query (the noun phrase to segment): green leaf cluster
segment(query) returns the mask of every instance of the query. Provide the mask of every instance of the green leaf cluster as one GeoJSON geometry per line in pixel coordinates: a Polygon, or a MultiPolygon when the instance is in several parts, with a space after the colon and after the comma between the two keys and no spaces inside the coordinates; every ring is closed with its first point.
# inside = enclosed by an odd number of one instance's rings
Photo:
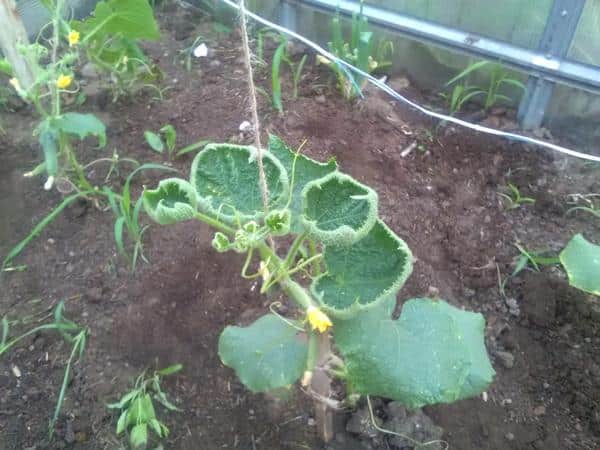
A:
{"type": "Polygon", "coordinates": [[[169,411],[182,411],[169,401],[160,384],[162,377],[179,372],[183,368],[179,363],[155,372],[152,376],[147,376],[144,371],[136,380],[134,388],[122,397],[118,402],[107,405],[108,409],[116,409],[121,411],[117,424],[116,431],[117,435],[129,430],[129,436],[130,444],[133,449],[146,448],[149,440],[149,431],[153,431],[158,438],[167,438],[170,430],[157,417],[154,405],[155,400],[169,411]]]}
{"type": "MultiPolygon", "coordinates": [[[[168,224],[196,218],[218,228],[212,244],[219,253],[231,250],[248,254],[242,275],[248,278],[263,277],[263,291],[280,280],[286,293],[305,309],[317,307],[333,320],[333,337],[346,365],[338,372],[351,391],[393,398],[413,407],[442,402],[449,402],[479,394],[491,383],[494,374],[484,344],[484,320],[481,315],[460,310],[440,300],[416,299],[407,301],[398,320],[391,318],[397,295],[412,271],[412,254],[407,245],[378,216],[378,196],[373,190],[340,171],[335,162],[321,163],[294,152],[279,137],[271,135],[262,159],[268,192],[268,210],[265,214],[256,148],[226,144],[210,144],[197,154],[192,164],[189,181],[173,178],[163,180],[157,188],[144,191],[144,207],[157,223],[168,224]],[[280,259],[266,244],[267,238],[287,235],[294,239],[286,257],[280,259]],[[246,273],[254,251],[261,253],[260,269],[254,276],[246,273]],[[302,272],[311,279],[309,290],[291,280],[291,275],[302,272]]],[[[228,326],[219,339],[219,354],[224,364],[234,369],[243,383],[254,393],[289,387],[314,366],[314,355],[310,343],[315,334],[304,321],[296,321],[271,313],[260,318],[248,327],[228,326]]]]}
{"type": "Polygon", "coordinates": [[[159,28],[154,16],[150,3],[146,0],[105,0],[97,3],[95,9],[90,16],[81,21],[71,21],[71,27],[81,33],[81,45],[85,48],[89,58],[96,66],[110,74],[120,90],[126,90],[132,87],[135,81],[140,80],[150,82],[160,75],[155,68],[150,66],[144,53],[138,45],[139,40],[157,40],[160,36],[159,28]]]}
{"type": "Polygon", "coordinates": [[[61,144],[61,136],[76,137],[80,139],[84,139],[89,136],[97,137],[100,147],[106,146],[106,129],[104,124],[93,114],[86,114],[70,112],[57,116],[50,116],[43,120],[38,126],[37,131],[39,135],[39,142],[42,148],[44,155],[46,173],[50,176],[56,176],[59,169],[59,161],[60,154],[66,144],[63,140],[61,144]]]}

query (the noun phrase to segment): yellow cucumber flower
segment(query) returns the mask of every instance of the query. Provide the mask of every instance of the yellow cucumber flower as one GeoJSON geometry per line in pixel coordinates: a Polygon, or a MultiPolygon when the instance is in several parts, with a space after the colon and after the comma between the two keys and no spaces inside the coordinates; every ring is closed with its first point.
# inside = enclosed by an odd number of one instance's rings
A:
{"type": "Polygon", "coordinates": [[[330,65],[331,63],[331,61],[320,54],[316,56],[316,61],[317,65],[321,64],[326,65],[330,65]]]}
{"type": "Polygon", "coordinates": [[[80,34],[78,31],[72,30],[68,33],[68,38],[69,46],[74,46],[79,43],[80,39],[80,34]]]}
{"type": "Polygon", "coordinates": [[[65,89],[69,87],[71,85],[73,78],[71,75],[66,75],[60,74],[56,81],[56,86],[60,89],[65,89]]]}
{"type": "Polygon", "coordinates": [[[19,81],[17,78],[14,77],[9,80],[9,84],[11,84],[15,90],[19,91],[21,88],[19,81]]]}
{"type": "Polygon", "coordinates": [[[329,329],[333,325],[331,321],[327,315],[318,308],[314,306],[310,306],[307,310],[307,319],[313,330],[317,330],[321,333],[323,333],[329,329]]]}

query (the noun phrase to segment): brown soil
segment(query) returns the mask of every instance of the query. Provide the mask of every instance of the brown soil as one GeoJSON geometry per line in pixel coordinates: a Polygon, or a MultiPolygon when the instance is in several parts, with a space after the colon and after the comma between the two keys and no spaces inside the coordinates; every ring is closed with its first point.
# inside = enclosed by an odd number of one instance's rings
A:
{"type": "MultiPolygon", "coordinates": [[[[498,269],[503,278],[512,271],[517,241],[532,249],[560,249],[576,231],[599,242],[600,223],[585,216],[565,216],[567,194],[600,192],[598,172],[540,150],[459,129],[445,129],[375,93],[368,91],[366,100],[351,106],[325,87],[330,74],[311,68],[303,78],[299,100],[285,100],[285,114],[279,117],[262,97],[260,109],[264,129],[283,136],[293,147],[308,139],[303,151],[321,161],[335,155],[342,169],[379,191],[381,216],[410,246],[418,261],[399,299],[436,294],[454,304],[483,313],[487,320],[488,347],[498,374],[484,401],[480,398],[425,409],[444,430],[451,449],[592,449],[600,437],[600,306],[598,300],[569,288],[561,271],[549,267],[538,273],[528,270],[507,284],[507,297],[516,299],[521,313],[512,315],[498,288],[498,269]],[[497,193],[509,180],[521,188],[522,194],[537,198],[537,203],[507,212],[497,193]],[[495,355],[502,350],[514,355],[514,367],[507,369],[495,355]],[[416,139],[420,146],[403,159],[399,153],[416,139]]],[[[28,270],[3,274],[0,313],[14,319],[48,312],[61,299],[67,299],[67,317],[90,328],[91,335],[83,362],[76,364],[53,443],[45,443],[48,420],[52,415],[69,349],[54,333],[39,333],[0,359],[0,449],[64,448],[83,449],[122,449],[125,441],[114,436],[116,416],[104,406],[120,396],[144,368],[182,363],[185,370],[165,382],[165,388],[184,412],[162,414],[171,431],[166,449],[248,449],[391,448],[343,436],[345,415],[339,416],[339,433],[332,446],[323,446],[316,437],[310,401],[295,390],[288,402],[248,392],[217,357],[217,339],[223,327],[265,311],[269,301],[258,294],[252,283],[239,278],[240,258],[215,253],[210,246],[211,230],[191,222],[169,227],[152,226],[146,237],[145,252],[151,262],[130,273],[114,247],[112,215],[85,203],[71,206],[16,259],[28,270]],[[15,377],[12,368],[18,367],[22,376],[15,377]]],[[[238,125],[249,118],[238,34],[215,36],[207,22],[185,32],[175,16],[166,16],[163,40],[147,49],[166,74],[166,84],[172,87],[162,102],[152,101],[147,93],[106,105],[105,98],[89,98],[84,108],[96,110],[109,128],[107,153],[116,148],[119,153],[143,161],[164,161],[144,145],[143,132],[170,123],[176,127],[180,146],[206,137],[216,141],[250,142],[248,136],[239,136],[238,125]],[[215,55],[195,62],[190,73],[174,62],[178,50],[190,44],[198,33],[212,37],[208,42],[215,55]]],[[[29,112],[23,110],[1,118],[8,135],[1,138],[3,162],[0,168],[0,252],[2,256],[60,201],[61,195],[41,190],[41,180],[20,177],[39,160],[29,112]]],[[[154,184],[162,174],[149,172],[136,179],[136,196],[142,184],[154,184]]],[[[172,163],[186,175],[192,156],[187,155],[172,163]]],[[[97,157],[99,151],[82,148],[82,161],[97,157]]],[[[257,81],[268,90],[267,71],[257,72],[257,81]]],[[[90,176],[99,183],[104,174],[98,169],[90,176]]],[[[18,329],[26,329],[44,316],[37,316],[18,329]]],[[[112,181],[116,187],[123,183],[123,175],[112,181]]],[[[411,88],[407,95],[420,96],[411,88]]]]}

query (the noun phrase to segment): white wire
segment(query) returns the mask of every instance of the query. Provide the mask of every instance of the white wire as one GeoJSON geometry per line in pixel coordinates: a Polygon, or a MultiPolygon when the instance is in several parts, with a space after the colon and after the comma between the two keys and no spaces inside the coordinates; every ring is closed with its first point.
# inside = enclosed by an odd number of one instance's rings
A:
{"type": "MultiPolygon", "coordinates": [[[[393,98],[410,106],[426,115],[480,132],[547,148],[558,152],[567,155],[590,161],[600,162],[600,157],[579,152],[551,143],[519,134],[507,132],[473,123],[430,110],[406,98],[378,79],[337,57],[314,42],[295,32],[272,22],[252,12],[245,8],[246,15],[254,20],[300,41],[313,49],[329,60],[334,61],[344,66],[365,78],[374,85],[387,93],[393,98]]],[[[235,9],[240,10],[240,5],[231,0],[221,0],[222,2],[235,9]]]]}

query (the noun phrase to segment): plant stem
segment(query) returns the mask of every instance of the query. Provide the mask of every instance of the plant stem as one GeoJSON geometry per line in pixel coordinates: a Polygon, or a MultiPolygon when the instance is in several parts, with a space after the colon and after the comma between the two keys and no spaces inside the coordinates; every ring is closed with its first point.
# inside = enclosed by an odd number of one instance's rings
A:
{"type": "MultiPolygon", "coordinates": [[[[303,309],[307,310],[310,306],[314,306],[314,302],[306,289],[286,275],[285,277],[278,281],[280,285],[294,302],[303,309]]],[[[263,243],[258,247],[262,259],[266,261],[267,260],[274,264],[277,270],[281,270],[284,265],[284,261],[273,252],[270,247],[263,243]]]]}
{"type": "Polygon", "coordinates": [[[202,213],[196,212],[195,218],[212,226],[222,232],[227,233],[231,235],[235,235],[235,230],[229,226],[225,224],[202,213]]]}
{"type": "Polygon", "coordinates": [[[79,188],[85,191],[94,191],[94,188],[86,178],[82,167],[77,160],[75,154],[71,148],[68,137],[61,132],[59,137],[60,149],[64,151],[71,166],[71,167],[75,172],[78,178],[79,182],[79,188]]]}
{"type": "Polygon", "coordinates": [[[289,268],[293,263],[298,252],[304,240],[306,239],[307,235],[306,233],[302,233],[296,237],[291,246],[285,259],[284,264],[285,268],[289,268]]]}
{"type": "MultiPolygon", "coordinates": [[[[310,238],[308,241],[309,245],[309,249],[311,257],[311,259],[315,257],[318,253],[316,243],[314,239],[310,238]]],[[[321,264],[320,259],[316,259],[313,264],[314,274],[315,278],[316,277],[321,275],[321,264]]]]}

